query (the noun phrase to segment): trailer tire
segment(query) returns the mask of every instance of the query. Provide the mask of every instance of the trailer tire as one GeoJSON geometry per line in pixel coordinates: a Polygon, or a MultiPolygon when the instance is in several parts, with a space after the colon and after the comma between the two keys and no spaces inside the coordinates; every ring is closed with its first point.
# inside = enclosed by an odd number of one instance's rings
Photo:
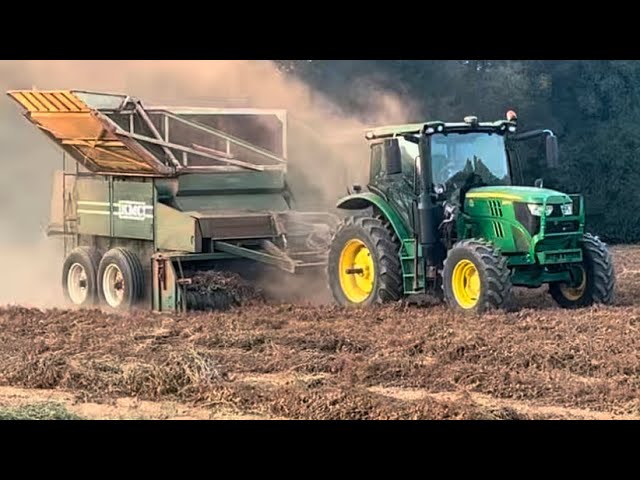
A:
{"type": "Polygon", "coordinates": [[[80,307],[90,307],[95,305],[98,301],[98,272],[101,255],[97,249],[92,247],[83,246],[73,249],[64,261],[62,272],[62,283],[63,293],[66,301],[75,306],[80,307]]]}
{"type": "Polygon", "coordinates": [[[142,298],[144,294],[144,273],[140,262],[136,254],[124,248],[114,248],[106,253],[101,260],[98,272],[99,295],[101,304],[115,310],[127,310],[135,306],[142,298]]]}

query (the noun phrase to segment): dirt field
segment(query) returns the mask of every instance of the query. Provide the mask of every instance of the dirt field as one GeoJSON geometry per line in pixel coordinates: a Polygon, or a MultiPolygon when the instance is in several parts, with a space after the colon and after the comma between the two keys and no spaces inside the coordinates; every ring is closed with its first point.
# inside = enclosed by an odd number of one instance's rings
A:
{"type": "Polygon", "coordinates": [[[127,316],[90,311],[39,310],[16,307],[0,309],[0,407],[15,407],[36,402],[58,402],[82,418],[309,419],[579,419],[640,418],[640,258],[640,247],[616,247],[615,251],[618,280],[617,306],[566,312],[555,307],[545,290],[517,292],[522,310],[473,318],[460,317],[442,307],[424,308],[400,304],[369,310],[347,310],[331,306],[263,305],[224,312],[183,316],[142,313],[127,316]]]}

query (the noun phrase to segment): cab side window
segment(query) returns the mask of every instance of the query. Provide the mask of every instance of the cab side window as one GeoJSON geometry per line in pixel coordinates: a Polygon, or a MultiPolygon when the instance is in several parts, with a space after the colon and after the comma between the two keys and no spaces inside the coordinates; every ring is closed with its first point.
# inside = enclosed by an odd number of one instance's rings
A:
{"type": "MultiPolygon", "coordinates": [[[[399,139],[399,145],[401,156],[401,161],[402,177],[413,183],[415,168],[415,160],[419,155],[419,149],[418,145],[407,141],[403,139],[399,139]]],[[[384,170],[384,153],[383,142],[371,145],[370,180],[372,182],[382,176],[388,175],[384,170]]]]}
{"type": "Polygon", "coordinates": [[[383,151],[381,143],[371,145],[371,151],[370,174],[370,180],[372,183],[381,175],[382,171],[382,155],[383,151]]]}
{"type": "Polygon", "coordinates": [[[404,177],[412,183],[414,177],[415,171],[415,161],[419,154],[419,147],[417,144],[401,139],[400,144],[401,155],[402,171],[404,177]]]}

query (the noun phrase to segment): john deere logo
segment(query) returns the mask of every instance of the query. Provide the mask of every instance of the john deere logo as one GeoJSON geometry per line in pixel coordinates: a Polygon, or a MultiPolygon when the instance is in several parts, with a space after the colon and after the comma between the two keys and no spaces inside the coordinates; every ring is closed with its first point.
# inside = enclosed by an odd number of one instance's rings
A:
{"type": "Polygon", "coordinates": [[[142,221],[153,218],[152,212],[154,207],[143,202],[127,201],[119,201],[117,204],[117,210],[116,214],[119,219],[126,220],[133,220],[142,221]]]}

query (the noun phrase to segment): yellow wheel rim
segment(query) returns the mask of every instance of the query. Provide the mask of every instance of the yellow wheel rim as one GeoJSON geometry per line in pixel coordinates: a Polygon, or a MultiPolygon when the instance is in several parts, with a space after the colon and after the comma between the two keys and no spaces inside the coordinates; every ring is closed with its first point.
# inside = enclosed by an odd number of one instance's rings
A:
{"type": "Polygon", "coordinates": [[[452,287],[453,293],[458,304],[465,309],[471,309],[476,306],[481,293],[480,277],[476,266],[469,260],[464,259],[458,262],[454,268],[452,278],[452,287]]]}
{"type": "Polygon", "coordinates": [[[587,280],[587,276],[584,267],[580,266],[580,268],[582,279],[580,284],[576,287],[571,287],[564,285],[560,285],[560,290],[565,298],[571,301],[578,301],[583,295],[586,289],[587,280]]]}
{"type": "Polygon", "coordinates": [[[353,239],[346,243],[341,253],[339,261],[339,276],[341,288],[347,300],[353,303],[362,303],[369,297],[373,290],[375,275],[375,269],[373,259],[370,252],[365,243],[357,239],[353,239]]]}

